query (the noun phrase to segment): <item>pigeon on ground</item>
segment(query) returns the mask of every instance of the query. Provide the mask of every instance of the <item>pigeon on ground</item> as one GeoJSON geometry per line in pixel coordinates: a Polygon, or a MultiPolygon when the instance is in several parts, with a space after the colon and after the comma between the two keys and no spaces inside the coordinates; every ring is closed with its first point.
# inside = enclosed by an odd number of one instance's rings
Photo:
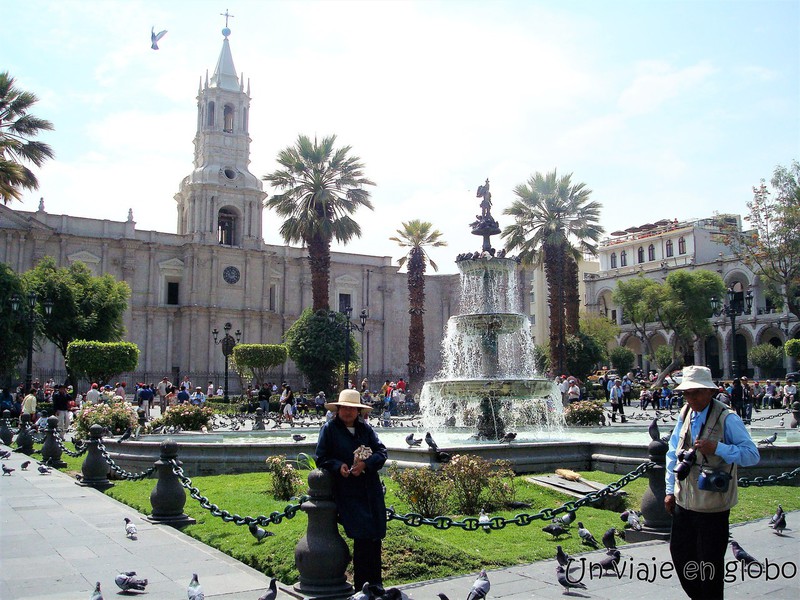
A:
{"type": "Polygon", "coordinates": [[[437,593],[437,595],[440,599],[441,600],[449,600],[448,596],[446,594],[442,593],[437,593]]]}
{"type": "Polygon", "coordinates": [[[349,600],[373,600],[371,592],[369,588],[370,586],[369,582],[365,582],[363,585],[361,590],[357,592],[350,596],[349,600]]]}
{"type": "Polygon", "coordinates": [[[204,600],[205,598],[204,592],[202,587],[199,583],[198,576],[195,572],[189,584],[187,590],[188,600],[204,600]]]}
{"type": "Polygon", "coordinates": [[[543,531],[552,535],[554,539],[558,539],[561,536],[567,533],[567,530],[559,524],[554,523],[542,528],[542,532],[543,531]]]}
{"type": "Polygon", "coordinates": [[[739,561],[744,561],[745,565],[748,565],[754,563],[759,564],[758,560],[756,559],[741,547],[736,540],[730,540],[731,549],[735,559],[739,561]]]}
{"type": "Polygon", "coordinates": [[[10,476],[15,470],[16,469],[7,467],[5,464],[1,464],[2,468],[3,476],[7,475],[10,476]]]}
{"type": "Polygon", "coordinates": [[[260,542],[262,540],[266,537],[272,536],[276,535],[272,532],[266,530],[258,525],[258,523],[254,521],[249,526],[249,530],[253,537],[260,542]]]}
{"type": "Polygon", "coordinates": [[[275,600],[277,597],[277,586],[276,579],[272,578],[270,582],[269,587],[262,596],[260,596],[258,600],[275,600]]]}
{"type": "Polygon", "coordinates": [[[101,586],[100,581],[96,582],[96,586],[90,598],[90,600],[103,600],[103,597],[101,591],[101,586]]]}
{"type": "Polygon", "coordinates": [[[569,511],[562,516],[556,517],[552,522],[556,523],[568,528],[576,519],[576,513],[573,511],[569,511]]]}
{"type": "Polygon", "coordinates": [[[780,536],[786,528],[786,516],[783,512],[773,526],[774,532],[780,536]]]}
{"type": "Polygon", "coordinates": [[[117,441],[121,443],[129,439],[132,435],[132,428],[128,427],[122,435],[117,441]]]}
{"type": "Polygon", "coordinates": [[[414,436],[414,432],[412,432],[407,436],[406,436],[405,440],[409,447],[416,447],[420,446],[422,442],[422,438],[417,439],[416,440],[414,436]]]}
{"type": "Polygon", "coordinates": [[[402,600],[402,593],[397,587],[393,587],[384,591],[384,593],[380,596],[376,597],[376,600],[402,600]]]}
{"type": "Polygon", "coordinates": [[[4,450],[0,452],[0,459],[5,460],[6,460],[11,457],[12,453],[13,452],[6,450],[4,450]]]}
{"type": "Polygon", "coordinates": [[[160,50],[157,44],[163,37],[167,32],[167,30],[163,30],[156,34],[154,31],[154,25],[151,29],[151,49],[156,50],[160,50]]]}
{"type": "Polygon", "coordinates": [[[505,506],[512,509],[531,508],[531,503],[524,501],[511,501],[505,503],[505,506]]]}
{"type": "Polygon", "coordinates": [[[614,550],[609,552],[609,555],[600,560],[598,564],[599,564],[604,571],[615,569],[615,565],[619,563],[621,555],[619,550],[614,550]]]}
{"type": "Polygon", "coordinates": [[[24,461],[21,465],[21,469],[24,471],[26,471],[28,467],[31,463],[31,461],[24,461]]]}
{"type": "Polygon", "coordinates": [[[568,581],[565,569],[561,565],[557,565],[556,570],[557,578],[560,585],[565,588],[564,594],[568,593],[570,588],[581,589],[587,589],[585,585],[579,581],[568,581]]]}
{"type": "Polygon", "coordinates": [[[51,473],[51,469],[41,462],[37,468],[40,474],[45,475],[49,474],[51,473]]]}
{"type": "Polygon", "coordinates": [[[136,525],[128,518],[124,518],[126,535],[129,539],[134,540],[138,539],[138,534],[136,525]]]}
{"type": "Polygon", "coordinates": [[[642,531],[642,526],[639,517],[638,513],[634,510],[630,510],[628,515],[627,522],[628,526],[632,529],[638,531],[642,531]]]}
{"type": "Polygon", "coordinates": [[[595,549],[599,549],[599,544],[590,532],[584,527],[582,522],[578,522],[578,532],[581,539],[582,543],[590,546],[595,549]]]}
{"type": "Polygon", "coordinates": [[[490,583],[485,569],[482,569],[474,583],[467,597],[467,600],[479,600],[487,597],[490,587],[490,583]]]}
{"type": "Polygon", "coordinates": [[[298,434],[294,434],[293,433],[292,438],[295,442],[299,442],[305,440],[307,436],[305,435],[298,434]]]}
{"type": "Polygon", "coordinates": [[[759,441],[758,440],[758,445],[766,445],[773,446],[777,438],[777,432],[774,432],[772,435],[759,441]]]}
{"type": "Polygon", "coordinates": [[[509,443],[514,440],[517,436],[517,432],[507,432],[499,442],[502,443],[509,443]]]}
{"type": "Polygon", "coordinates": [[[776,512],[770,520],[769,523],[770,526],[773,526],[779,519],[784,513],[784,512],[781,505],[779,504],[776,512]]]}
{"type": "Polygon", "coordinates": [[[136,571],[130,571],[128,572],[122,572],[117,575],[115,579],[116,585],[123,591],[128,591],[132,590],[143,591],[148,583],[148,579],[141,579],[136,577],[136,571]]]}
{"type": "Polygon", "coordinates": [[[484,530],[487,534],[491,532],[490,526],[491,520],[489,516],[485,513],[484,509],[481,509],[478,519],[479,524],[484,530]]]}
{"type": "Polygon", "coordinates": [[[438,446],[434,440],[430,432],[427,432],[424,439],[428,447],[432,449],[434,452],[438,452],[439,450],[438,446]]]}
{"type": "Polygon", "coordinates": [[[613,550],[617,549],[616,542],[616,529],[612,527],[605,532],[602,537],[602,542],[607,551],[607,554],[611,554],[613,550]]]}
{"type": "Polygon", "coordinates": [[[556,558],[558,564],[564,567],[568,567],[568,566],[574,559],[563,551],[562,546],[558,545],[557,547],[556,558]]]}

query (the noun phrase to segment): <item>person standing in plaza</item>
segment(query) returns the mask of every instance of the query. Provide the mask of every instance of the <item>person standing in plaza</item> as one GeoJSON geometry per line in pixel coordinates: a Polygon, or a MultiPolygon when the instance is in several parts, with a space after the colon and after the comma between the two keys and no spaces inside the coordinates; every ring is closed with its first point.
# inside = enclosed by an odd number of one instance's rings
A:
{"type": "Polygon", "coordinates": [[[30,416],[33,423],[36,412],[37,401],[36,390],[35,388],[31,387],[28,393],[24,398],[22,403],[21,414],[26,414],[30,416]]]}
{"type": "Polygon", "coordinates": [[[354,587],[359,591],[366,582],[375,585],[382,585],[381,540],[386,536],[386,508],[379,472],[388,458],[386,448],[373,429],[363,418],[372,408],[361,403],[360,395],[357,390],[343,390],[336,401],[324,405],[336,415],[321,428],[316,449],[316,460],[319,467],[328,471],[333,479],[333,493],[339,521],[344,527],[346,535],[354,540],[353,549],[354,587]]]}
{"type": "Polygon", "coordinates": [[[169,390],[172,386],[167,377],[163,377],[161,381],[157,385],[157,392],[158,396],[161,415],[165,414],[167,406],[166,398],[169,390]]]}
{"type": "Polygon", "coordinates": [[[624,412],[624,393],[621,380],[618,378],[614,380],[614,384],[610,392],[610,398],[612,410],[611,421],[616,423],[616,412],[619,411],[622,423],[626,423],[626,418],[624,412]]]}
{"type": "Polygon", "coordinates": [[[676,389],[682,391],[686,402],[670,438],[667,456],[665,509],[673,517],[670,541],[670,553],[683,590],[692,600],[721,600],[723,596],[725,569],[724,559],[729,539],[729,511],[737,502],[737,466],[754,466],[760,459],[759,453],[740,417],[714,398],[718,389],[712,380],[710,368],[699,366],[690,366],[683,369],[683,379],[676,389]],[[683,458],[679,476],[675,473],[679,453],[694,450],[696,458],[692,461],[683,458]],[[690,566],[705,564],[711,565],[714,569],[703,571],[702,576],[690,566]],[[719,481],[728,479],[726,485],[708,485],[709,475],[719,481]]]}
{"type": "Polygon", "coordinates": [[[58,419],[59,434],[62,440],[66,438],[66,433],[69,427],[72,414],[70,408],[70,403],[72,399],[67,390],[66,384],[58,384],[57,391],[52,394],[52,401],[55,415],[58,419]]]}

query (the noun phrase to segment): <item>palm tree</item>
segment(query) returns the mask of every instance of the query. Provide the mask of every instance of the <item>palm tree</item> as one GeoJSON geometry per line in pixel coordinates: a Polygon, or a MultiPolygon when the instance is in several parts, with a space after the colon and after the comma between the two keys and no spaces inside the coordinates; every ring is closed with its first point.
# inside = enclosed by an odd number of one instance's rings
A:
{"type": "Polygon", "coordinates": [[[399,259],[398,263],[401,268],[408,260],[408,280],[410,321],[408,347],[408,369],[409,381],[425,379],[425,339],[423,318],[425,297],[425,273],[428,262],[436,272],[438,268],[434,261],[429,258],[424,247],[442,247],[448,244],[440,239],[443,233],[432,229],[433,224],[415,219],[401,224],[403,228],[396,231],[399,237],[391,237],[390,240],[397,242],[401,247],[409,249],[407,255],[399,259]]]}
{"type": "Polygon", "coordinates": [[[38,188],[38,181],[33,172],[22,163],[28,162],[40,167],[46,159],[54,156],[50,146],[42,142],[28,139],[37,135],[40,130],[53,130],[53,125],[48,121],[27,113],[38,100],[37,96],[30,92],[22,91],[14,86],[15,80],[6,72],[0,72],[0,197],[5,205],[12,200],[20,200],[22,196],[22,189],[34,190],[38,188]]]}
{"type": "Polygon", "coordinates": [[[350,217],[361,205],[373,210],[368,191],[363,186],[376,184],[364,176],[363,165],[358,157],[348,156],[351,146],[334,149],[335,135],[324,138],[320,143],[301,134],[295,144],[279,152],[277,159],[282,168],[262,178],[283,192],[264,201],[266,207],[275,209],[278,215],[285,218],[280,230],[285,243],[301,242],[308,247],[312,281],[313,311],[329,309],[330,251],[331,239],[346,243],[355,236],[360,237],[361,229],[357,222],[350,217]]]}
{"type": "Polygon", "coordinates": [[[566,363],[565,336],[578,333],[578,313],[580,301],[578,290],[578,262],[582,253],[596,254],[596,243],[604,231],[598,224],[600,203],[589,201],[591,191],[582,183],[572,184],[570,174],[559,177],[554,169],[545,175],[537,172],[525,183],[515,187],[514,192],[518,198],[503,213],[514,217],[515,222],[504,229],[502,236],[506,241],[506,250],[519,249],[519,255],[525,263],[543,264],[548,288],[548,303],[550,315],[550,343],[551,365],[560,372],[564,372],[566,363]]]}

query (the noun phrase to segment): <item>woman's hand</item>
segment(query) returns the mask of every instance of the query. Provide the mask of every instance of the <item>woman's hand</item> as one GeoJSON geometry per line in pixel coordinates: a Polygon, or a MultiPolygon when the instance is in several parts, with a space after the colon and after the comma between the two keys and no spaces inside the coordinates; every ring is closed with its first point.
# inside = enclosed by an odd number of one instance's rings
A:
{"type": "Polygon", "coordinates": [[[365,470],[366,466],[365,462],[361,460],[357,460],[353,466],[349,471],[353,476],[360,476],[363,472],[365,470]]]}
{"type": "Polygon", "coordinates": [[[349,476],[350,474],[350,470],[347,464],[343,463],[340,468],[340,474],[345,478],[349,476]]]}

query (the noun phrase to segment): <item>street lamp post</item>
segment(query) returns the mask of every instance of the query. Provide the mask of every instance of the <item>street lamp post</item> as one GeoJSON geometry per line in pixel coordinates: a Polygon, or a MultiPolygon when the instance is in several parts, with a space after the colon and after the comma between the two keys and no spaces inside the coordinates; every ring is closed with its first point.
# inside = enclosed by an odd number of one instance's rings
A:
{"type": "Polygon", "coordinates": [[[224,402],[228,403],[229,360],[229,357],[232,353],[235,346],[240,341],[241,331],[237,329],[235,332],[235,338],[229,334],[232,327],[231,322],[226,322],[223,328],[225,333],[223,339],[218,339],[219,332],[216,328],[212,330],[213,340],[215,345],[221,344],[225,362],[224,379],[224,402]]]}
{"type": "Polygon", "coordinates": [[[713,295],[710,301],[715,316],[723,315],[730,317],[732,330],[731,339],[731,344],[730,367],[732,377],[736,379],[739,375],[738,370],[738,361],[736,357],[736,317],[743,314],[750,314],[752,309],[753,297],[752,290],[748,289],[744,297],[745,305],[743,308],[740,304],[735,303],[735,292],[732,286],[727,289],[727,304],[723,305],[720,299],[713,295]]]}
{"type": "MultiPolygon", "coordinates": [[[[26,302],[18,295],[12,296],[11,301],[12,311],[16,314],[20,314],[26,321],[28,325],[28,337],[27,358],[25,388],[26,393],[30,391],[32,383],[33,347],[34,333],[37,316],[35,309],[38,302],[38,298],[36,292],[30,292],[26,298],[26,302]],[[27,304],[27,308],[23,307],[27,304]]],[[[42,303],[47,317],[51,315],[54,304],[52,300],[46,299],[42,303]]]]}
{"type": "MultiPolygon", "coordinates": [[[[367,309],[362,309],[359,316],[360,325],[351,321],[352,311],[352,307],[347,306],[342,313],[345,317],[345,323],[340,325],[345,333],[345,354],[344,377],[344,389],[349,389],[349,368],[350,346],[350,335],[353,330],[364,333],[365,328],[368,317],[368,313],[367,309]]],[[[330,310],[328,318],[331,323],[338,323],[336,317],[336,313],[330,310]]]]}

